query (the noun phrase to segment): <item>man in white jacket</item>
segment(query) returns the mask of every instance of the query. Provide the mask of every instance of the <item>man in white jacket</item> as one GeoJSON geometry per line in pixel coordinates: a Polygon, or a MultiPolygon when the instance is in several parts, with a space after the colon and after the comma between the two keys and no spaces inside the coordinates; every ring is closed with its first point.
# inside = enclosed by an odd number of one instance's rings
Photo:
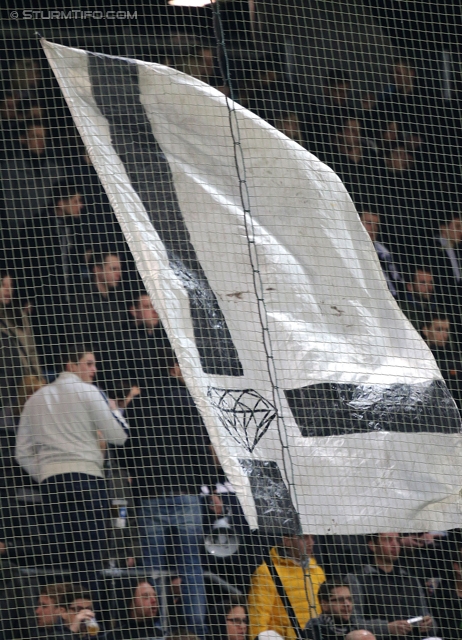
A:
{"type": "Polygon", "coordinates": [[[105,523],[107,519],[108,503],[103,471],[105,442],[123,446],[128,434],[128,425],[117,408],[115,402],[107,399],[92,383],[96,373],[96,362],[90,346],[77,345],[68,355],[65,369],[54,382],[42,388],[29,398],[22,412],[16,442],[16,460],[41,486],[44,505],[47,544],[43,554],[47,563],[68,566],[73,579],[86,583],[93,583],[96,571],[100,570],[105,543],[105,523]]]}

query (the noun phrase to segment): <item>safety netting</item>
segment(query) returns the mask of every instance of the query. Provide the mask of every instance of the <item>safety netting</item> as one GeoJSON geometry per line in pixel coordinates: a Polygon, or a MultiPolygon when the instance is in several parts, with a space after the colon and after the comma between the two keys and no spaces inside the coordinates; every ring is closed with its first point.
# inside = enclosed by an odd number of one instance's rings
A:
{"type": "Polygon", "coordinates": [[[161,638],[227,640],[388,640],[396,637],[458,639],[462,633],[461,436],[462,224],[460,3],[426,2],[234,0],[157,0],[153,3],[79,7],[9,7],[2,10],[1,180],[0,397],[1,476],[0,483],[0,637],[6,640],[102,638],[125,640],[161,638]]]}

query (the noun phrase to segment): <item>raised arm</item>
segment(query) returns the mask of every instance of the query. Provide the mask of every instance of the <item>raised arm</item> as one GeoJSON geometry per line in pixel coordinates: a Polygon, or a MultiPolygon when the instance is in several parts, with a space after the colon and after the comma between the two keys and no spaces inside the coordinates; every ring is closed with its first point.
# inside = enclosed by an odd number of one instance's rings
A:
{"type": "Polygon", "coordinates": [[[104,393],[95,387],[88,387],[91,391],[88,398],[90,416],[96,431],[101,432],[104,440],[111,444],[120,446],[124,444],[128,436],[129,430],[128,424],[113,401],[109,400],[104,393]]]}

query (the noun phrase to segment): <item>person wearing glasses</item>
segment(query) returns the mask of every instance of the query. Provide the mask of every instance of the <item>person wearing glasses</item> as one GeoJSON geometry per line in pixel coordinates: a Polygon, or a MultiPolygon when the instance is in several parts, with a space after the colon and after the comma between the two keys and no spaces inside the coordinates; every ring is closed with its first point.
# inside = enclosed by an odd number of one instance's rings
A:
{"type": "Polygon", "coordinates": [[[48,601],[43,601],[43,592],[36,613],[39,625],[41,624],[40,632],[37,637],[46,640],[89,640],[93,638],[97,640],[106,637],[96,617],[92,595],[88,592],[79,590],[76,586],[69,583],[65,583],[54,590],[52,595],[58,594],[58,610],[53,612],[58,616],[53,618],[54,624],[49,624],[51,619],[44,605],[48,605],[48,601]]]}
{"type": "Polygon", "coordinates": [[[353,600],[349,586],[340,582],[327,581],[321,584],[318,593],[318,598],[321,609],[321,615],[308,621],[304,631],[304,635],[307,640],[343,640],[348,633],[354,629],[351,623],[351,616],[353,612],[353,600]]]}
{"type": "Polygon", "coordinates": [[[247,636],[248,622],[246,599],[242,596],[229,595],[226,599],[214,603],[214,607],[210,607],[209,614],[209,619],[210,639],[217,640],[246,640],[247,636]]]}
{"type": "Polygon", "coordinates": [[[95,622],[95,615],[91,593],[83,592],[74,592],[73,597],[66,610],[61,616],[63,620],[64,626],[68,628],[72,634],[76,634],[94,637],[98,635],[99,629],[99,624],[95,622]]]}

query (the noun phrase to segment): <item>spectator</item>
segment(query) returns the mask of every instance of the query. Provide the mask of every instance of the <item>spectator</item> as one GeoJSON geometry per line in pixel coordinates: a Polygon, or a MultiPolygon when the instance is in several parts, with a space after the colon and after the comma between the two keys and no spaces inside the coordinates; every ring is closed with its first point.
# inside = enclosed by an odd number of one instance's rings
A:
{"type": "Polygon", "coordinates": [[[454,325],[459,332],[461,324],[460,295],[462,284],[462,263],[457,250],[462,240],[462,221],[459,215],[449,214],[448,218],[440,224],[439,231],[430,250],[431,269],[434,281],[435,295],[439,306],[446,311],[454,325]]]}
{"type": "Polygon", "coordinates": [[[26,403],[21,416],[16,445],[16,457],[21,466],[36,480],[41,483],[49,545],[49,560],[51,564],[68,565],[72,573],[84,582],[93,581],[95,572],[101,567],[102,554],[105,544],[105,522],[108,512],[108,504],[103,469],[105,442],[121,445],[126,441],[128,427],[113,401],[108,402],[98,389],[92,385],[96,370],[96,362],[91,348],[79,344],[67,356],[65,368],[56,381],[35,393],[26,403]]]}
{"type": "Polygon", "coordinates": [[[13,90],[19,94],[26,95],[36,91],[40,86],[42,82],[42,76],[39,61],[28,57],[16,60],[14,65],[10,71],[11,85],[13,90]]]}
{"type": "Polygon", "coordinates": [[[15,131],[19,114],[19,110],[20,98],[13,93],[7,93],[2,96],[0,100],[0,133],[2,140],[2,147],[0,150],[0,162],[2,162],[10,157],[14,149],[17,145],[17,140],[15,135],[15,131]]]}
{"type": "Polygon", "coordinates": [[[96,288],[103,297],[107,298],[112,290],[116,289],[120,282],[122,274],[121,263],[119,256],[115,254],[108,253],[103,255],[97,260],[95,257],[93,271],[96,288]]]}
{"type": "Polygon", "coordinates": [[[318,598],[321,609],[321,615],[308,621],[304,631],[304,635],[307,640],[343,640],[348,633],[352,630],[351,618],[353,610],[353,601],[349,586],[340,582],[324,582],[320,587],[318,593],[318,598]]]}
{"type": "Polygon", "coordinates": [[[337,127],[330,153],[322,158],[340,177],[350,195],[354,201],[374,198],[379,179],[383,169],[383,165],[376,153],[370,146],[365,145],[362,132],[362,125],[360,120],[354,117],[350,117],[344,121],[337,127]]]}
{"type": "MultiPolygon", "coordinates": [[[[15,451],[16,427],[20,416],[11,411],[8,417],[4,413],[0,425],[0,554],[1,558],[0,567],[0,589],[14,574],[18,565],[34,565],[40,562],[40,554],[38,548],[40,541],[40,532],[37,520],[35,504],[31,513],[23,497],[29,493],[33,495],[33,482],[26,472],[19,466],[14,457],[15,451]]],[[[21,410],[27,398],[44,385],[44,380],[35,376],[25,376],[18,388],[18,398],[17,411],[21,410]]]]}
{"type": "MultiPolygon", "coordinates": [[[[310,535],[303,536],[283,536],[281,545],[271,549],[270,556],[275,570],[279,576],[286,593],[291,603],[300,627],[304,628],[308,620],[317,616],[320,612],[317,594],[320,586],[325,580],[324,572],[312,555],[314,543],[314,538],[310,535]]],[[[295,640],[296,635],[272,577],[266,561],[256,569],[253,575],[248,599],[249,613],[249,636],[252,640],[265,631],[274,631],[287,640],[295,640]]]]}
{"type": "Polygon", "coordinates": [[[441,634],[444,640],[459,640],[461,636],[462,622],[462,549],[458,544],[450,552],[450,565],[447,570],[446,575],[434,592],[430,600],[433,613],[441,634]]]}
{"type": "Polygon", "coordinates": [[[368,233],[370,238],[373,243],[386,281],[391,294],[396,299],[401,298],[402,284],[402,277],[400,271],[394,261],[391,253],[386,246],[378,242],[378,238],[380,227],[380,219],[378,214],[370,211],[362,211],[360,215],[361,222],[368,233]]]}
{"type": "Polygon", "coordinates": [[[73,587],[71,583],[60,583],[58,584],[52,584],[44,586],[40,591],[38,601],[38,605],[35,611],[38,636],[46,635],[55,625],[59,624],[61,615],[65,612],[65,595],[73,591],[73,587]]]}
{"type": "Polygon", "coordinates": [[[213,64],[213,56],[211,50],[201,50],[198,46],[196,50],[173,60],[171,66],[175,67],[176,69],[208,84],[210,84],[210,80],[213,76],[214,71],[213,64]]]}
{"type": "Polygon", "coordinates": [[[43,258],[43,250],[45,250],[46,258],[46,263],[41,265],[41,272],[47,271],[50,288],[54,284],[58,289],[53,297],[55,303],[57,296],[64,295],[68,300],[71,285],[82,280],[86,267],[85,263],[86,253],[90,244],[89,233],[85,234],[85,228],[82,222],[82,212],[85,206],[81,188],[78,184],[66,183],[58,186],[54,193],[53,205],[41,219],[39,232],[41,244],[38,259],[43,258]]]}
{"type": "Polygon", "coordinates": [[[433,316],[427,316],[423,322],[422,331],[422,335],[432,350],[445,349],[449,343],[451,324],[450,326],[450,321],[445,315],[435,315],[433,316]]]}
{"type": "Polygon", "coordinates": [[[427,594],[431,593],[435,586],[439,583],[441,575],[445,572],[446,563],[445,559],[447,550],[448,541],[446,532],[432,531],[434,532],[408,533],[402,533],[400,538],[401,550],[399,561],[400,566],[405,569],[407,573],[419,579],[420,583],[426,588],[427,594]]]}
{"type": "Polygon", "coordinates": [[[430,614],[422,587],[417,579],[408,575],[397,563],[401,551],[399,534],[392,532],[370,536],[368,543],[372,556],[371,564],[363,566],[361,573],[348,575],[346,579],[353,597],[354,609],[351,621],[356,628],[369,630],[379,639],[387,639],[393,636],[408,636],[414,638],[424,638],[437,635],[434,622],[430,614]],[[422,615],[422,620],[414,627],[408,620],[422,615]]]}
{"type": "Polygon", "coordinates": [[[66,632],[63,637],[68,638],[68,629],[71,633],[73,639],[76,636],[80,638],[98,637],[105,637],[99,624],[96,622],[92,595],[88,592],[76,590],[71,594],[67,594],[68,605],[65,613],[61,615],[66,632]]]}
{"type": "MultiPolygon", "coordinates": [[[[88,234],[90,241],[88,248],[92,254],[101,251],[101,247],[126,247],[126,242],[124,236],[103,186],[77,131],[69,144],[72,149],[77,149],[72,159],[72,175],[78,176],[78,181],[81,186],[85,204],[85,222],[88,222],[88,234]]],[[[87,236],[87,227],[85,231],[87,236]]]]}
{"type": "Polygon", "coordinates": [[[30,376],[41,377],[41,372],[34,340],[31,329],[29,319],[30,306],[27,300],[21,300],[14,280],[9,272],[1,272],[0,301],[0,410],[2,414],[2,419],[6,419],[8,413],[10,417],[19,414],[19,402],[18,398],[19,388],[24,378],[30,376]]]}
{"type": "Polygon", "coordinates": [[[1,280],[0,293],[0,408],[3,420],[7,420],[10,413],[11,415],[11,405],[15,405],[16,388],[21,378],[22,369],[18,341],[11,335],[6,317],[13,295],[13,280],[10,274],[6,270],[0,273],[1,280]]]}
{"type": "Polygon", "coordinates": [[[394,141],[386,151],[381,173],[378,177],[374,194],[381,213],[382,223],[382,238],[392,251],[396,252],[402,257],[402,261],[411,264],[415,259],[415,249],[428,241],[428,230],[436,211],[441,209],[441,196],[431,176],[425,173],[422,162],[417,163],[415,154],[402,143],[394,141]]]}
{"type": "Polygon", "coordinates": [[[63,183],[55,187],[50,206],[27,221],[20,239],[11,241],[11,249],[15,254],[13,258],[16,268],[22,270],[24,279],[34,304],[32,322],[37,339],[40,355],[46,368],[52,370],[59,366],[61,351],[65,343],[66,327],[69,322],[69,297],[76,283],[80,282],[85,271],[85,250],[89,243],[88,227],[82,219],[83,199],[79,185],[63,183]]]}
{"type": "Polygon", "coordinates": [[[128,464],[133,481],[133,491],[138,504],[138,521],[146,571],[171,568],[181,579],[183,612],[188,628],[194,631],[202,638],[205,634],[205,588],[199,548],[202,538],[202,515],[201,486],[211,484],[211,480],[217,473],[207,448],[209,443],[204,427],[196,418],[197,410],[193,411],[191,405],[179,402],[179,396],[174,396],[174,387],[177,383],[166,376],[147,389],[142,388],[139,396],[135,398],[126,413],[131,425],[131,435],[127,450],[128,464]]]}
{"type": "Polygon", "coordinates": [[[111,636],[115,640],[130,640],[162,637],[164,634],[160,623],[158,602],[156,591],[150,578],[142,578],[129,581],[131,582],[124,587],[119,608],[120,618],[119,624],[111,636]]]}
{"type": "Polygon", "coordinates": [[[437,314],[428,317],[423,321],[421,329],[421,335],[427,343],[431,350],[439,367],[443,377],[460,410],[462,409],[461,381],[462,379],[462,363],[460,359],[460,355],[456,350],[451,340],[451,331],[452,327],[450,319],[446,316],[437,314]]]}
{"type": "Polygon", "coordinates": [[[28,627],[21,637],[35,638],[39,640],[89,640],[90,637],[104,638],[99,623],[96,623],[92,597],[90,593],[80,591],[71,583],[59,583],[45,586],[41,589],[35,614],[36,618],[36,628],[28,627]]]}
{"type": "Polygon", "coordinates": [[[17,107],[16,114],[17,120],[30,121],[42,121],[46,116],[46,111],[41,107],[40,100],[36,97],[32,97],[30,98],[25,98],[18,102],[17,107]]]}
{"type": "Polygon", "coordinates": [[[0,173],[3,189],[3,202],[4,216],[16,237],[19,229],[23,228],[28,220],[46,207],[53,192],[54,187],[64,178],[65,172],[63,165],[51,148],[49,132],[41,121],[34,121],[21,123],[22,130],[19,135],[19,146],[15,153],[14,164],[9,157],[0,164],[0,173]]]}
{"type": "Polygon", "coordinates": [[[187,628],[180,628],[176,630],[172,634],[166,637],[165,640],[199,640],[198,636],[189,632],[187,628]]]}
{"type": "Polygon", "coordinates": [[[306,143],[304,139],[303,129],[301,117],[297,112],[288,109],[286,110],[281,109],[281,110],[275,113],[273,120],[275,128],[276,128],[283,133],[289,138],[295,141],[302,146],[306,148],[306,143]]]}
{"type": "Polygon", "coordinates": [[[160,371],[161,363],[164,363],[166,358],[172,357],[173,353],[167,336],[156,311],[153,306],[149,296],[146,292],[142,291],[136,297],[129,311],[131,316],[130,331],[125,342],[126,361],[122,369],[126,371],[127,379],[146,389],[158,384],[160,376],[168,375],[167,370],[160,371]]]}
{"type": "Polygon", "coordinates": [[[71,303],[72,331],[74,340],[93,343],[101,361],[101,379],[105,381],[107,385],[113,384],[114,377],[120,366],[117,356],[122,340],[122,335],[127,326],[128,316],[125,304],[125,299],[121,284],[122,274],[122,265],[120,257],[116,254],[109,251],[94,256],[92,268],[93,276],[93,282],[73,298],[71,303]]]}
{"type": "Polygon", "coordinates": [[[327,535],[321,535],[316,537],[316,546],[315,551],[316,557],[323,569],[328,580],[341,581],[345,574],[353,572],[358,569],[361,565],[369,563],[369,551],[365,540],[365,536],[360,534],[350,535],[329,534],[327,535]]]}
{"type": "Polygon", "coordinates": [[[433,275],[430,271],[422,267],[417,267],[408,280],[406,284],[406,290],[405,294],[400,302],[400,308],[416,329],[417,331],[421,330],[423,321],[430,315],[436,314],[438,308],[434,291],[433,275]]]}
{"type": "Polygon", "coordinates": [[[84,313],[82,334],[88,337],[100,334],[104,336],[108,331],[107,323],[111,321],[111,317],[116,316],[113,320],[119,328],[126,320],[125,314],[121,319],[121,302],[120,298],[121,290],[120,286],[122,277],[122,265],[120,257],[116,254],[110,252],[106,252],[92,257],[92,266],[93,282],[88,288],[84,289],[82,294],[76,297],[76,306],[82,306],[77,312],[80,318],[84,313]]]}
{"type": "Polygon", "coordinates": [[[376,108],[377,106],[377,96],[373,87],[370,88],[361,93],[359,106],[357,113],[362,125],[362,129],[366,138],[366,143],[375,149],[379,148],[375,139],[375,137],[378,123],[376,122],[377,114],[376,108]]]}
{"type": "Polygon", "coordinates": [[[380,123],[385,133],[391,128],[396,132],[396,137],[416,147],[421,145],[425,137],[431,129],[432,107],[431,101],[423,93],[417,85],[415,68],[410,61],[403,58],[395,58],[392,69],[393,81],[378,101],[376,121],[380,123]],[[387,124],[385,128],[382,123],[387,124]]]}
{"type": "Polygon", "coordinates": [[[105,636],[99,624],[96,620],[93,603],[92,595],[88,592],[78,590],[72,585],[66,585],[66,591],[60,597],[60,614],[56,624],[52,627],[46,627],[44,637],[56,640],[89,640],[89,638],[104,638],[105,636]]]}
{"type": "Polygon", "coordinates": [[[344,70],[336,69],[330,69],[324,80],[322,97],[316,102],[309,105],[309,112],[307,119],[308,150],[323,159],[326,150],[330,145],[333,135],[342,125],[344,121],[354,116],[354,105],[350,98],[351,81],[348,75],[344,70]]]}
{"type": "Polygon", "coordinates": [[[14,92],[3,95],[0,101],[0,120],[3,125],[3,122],[16,121],[18,114],[18,108],[20,101],[20,99],[14,92]]]}
{"type": "Polygon", "coordinates": [[[354,630],[349,633],[345,636],[345,640],[376,640],[375,635],[370,632],[366,630],[362,629],[358,630],[354,630]]]}
{"type": "Polygon", "coordinates": [[[238,596],[232,596],[222,601],[214,603],[214,607],[210,607],[209,614],[209,637],[213,640],[246,640],[247,634],[248,622],[247,607],[245,598],[238,596]]]}
{"type": "Polygon", "coordinates": [[[280,110],[280,105],[285,105],[286,110],[296,114],[300,106],[300,97],[296,95],[302,89],[298,86],[294,86],[286,76],[285,64],[279,54],[271,55],[264,59],[249,61],[251,68],[247,70],[247,78],[239,87],[239,96],[233,95],[233,99],[238,98],[239,102],[265,120],[270,121],[274,120],[275,112],[280,110]]]}

